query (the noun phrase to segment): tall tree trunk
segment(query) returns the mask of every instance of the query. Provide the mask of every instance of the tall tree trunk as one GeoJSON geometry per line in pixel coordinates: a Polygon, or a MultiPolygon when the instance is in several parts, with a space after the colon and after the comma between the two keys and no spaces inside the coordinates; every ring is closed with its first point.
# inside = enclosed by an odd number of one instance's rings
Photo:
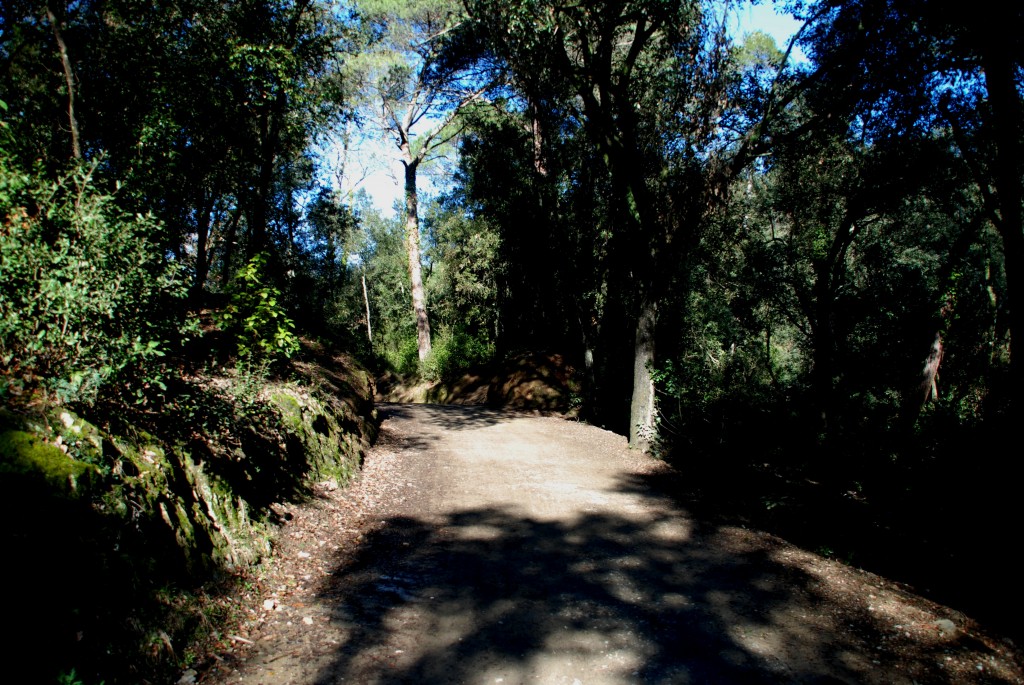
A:
{"type": "Polygon", "coordinates": [[[926,333],[932,339],[921,370],[916,379],[916,384],[907,388],[903,401],[902,415],[900,421],[903,431],[909,436],[912,432],[915,424],[928,402],[938,400],[937,378],[944,352],[943,331],[947,333],[955,306],[955,274],[967,258],[970,248],[977,236],[984,217],[980,215],[963,227],[950,249],[946,261],[941,270],[938,281],[947,293],[945,301],[928,323],[930,328],[922,332],[921,341],[927,341],[926,333]]]}
{"type": "Polygon", "coordinates": [[[233,268],[238,240],[238,226],[244,211],[243,206],[236,207],[224,231],[224,239],[223,237],[224,251],[222,261],[222,279],[225,283],[231,279],[234,275],[233,268]]]}
{"type": "Polygon", "coordinates": [[[214,206],[215,200],[212,193],[198,217],[197,226],[197,242],[195,274],[190,295],[193,309],[197,311],[201,310],[205,283],[208,277],[210,261],[209,256],[209,239],[211,226],[213,219],[214,206]]]}
{"type": "MultiPolygon", "coordinates": [[[[994,179],[998,198],[1000,217],[997,226],[1004,243],[1006,283],[1009,306],[1010,353],[1013,411],[1019,417],[1024,411],[1024,354],[1021,349],[1024,336],[1024,237],[1022,222],[1022,202],[1024,198],[1024,184],[1021,177],[1021,117],[1024,113],[1015,78],[1016,64],[1012,54],[1012,43],[988,40],[982,56],[986,87],[992,107],[996,146],[994,179]]],[[[1010,4],[1003,9],[1012,12],[1010,4]]]]}
{"type": "Polygon", "coordinates": [[[812,327],[814,348],[812,376],[818,412],[816,419],[816,429],[821,438],[827,440],[836,418],[835,378],[842,362],[836,358],[844,341],[837,330],[835,318],[838,312],[837,294],[845,279],[848,250],[860,233],[861,226],[856,219],[864,213],[849,209],[835,232],[827,256],[814,262],[815,279],[813,289],[814,297],[812,327]]]}
{"type": "Polygon", "coordinates": [[[418,198],[416,184],[417,171],[419,159],[408,159],[404,160],[405,172],[405,208],[406,212],[405,236],[412,295],[413,307],[417,323],[418,356],[421,362],[425,361],[431,350],[431,334],[425,299],[425,295],[422,277],[422,269],[420,249],[420,236],[418,216],[418,198]]]}
{"type": "Polygon", "coordinates": [[[368,341],[372,347],[371,313],[365,274],[365,267],[364,267],[361,274],[362,293],[363,293],[366,316],[366,325],[368,341]]]}
{"type": "Polygon", "coordinates": [[[530,130],[533,140],[533,160],[535,172],[541,177],[548,177],[548,172],[544,157],[544,138],[542,124],[540,118],[540,109],[535,99],[530,98],[531,125],[530,130]]]}
{"type": "Polygon", "coordinates": [[[629,444],[632,448],[649,451],[656,437],[656,419],[655,392],[652,371],[655,360],[655,341],[657,310],[660,297],[664,291],[657,264],[665,257],[659,252],[670,241],[671,233],[656,213],[653,198],[646,185],[646,179],[633,171],[644,166],[636,136],[630,117],[622,116],[622,131],[607,121],[602,129],[608,137],[597,145],[612,180],[613,193],[626,220],[627,230],[620,233],[626,269],[640,300],[634,343],[633,380],[629,422],[629,444]]]}
{"type": "Polygon", "coordinates": [[[259,118],[260,142],[260,150],[257,162],[258,172],[256,182],[250,197],[248,219],[249,237],[247,257],[251,257],[265,250],[268,245],[268,222],[270,195],[273,181],[275,145],[271,138],[271,114],[265,107],[259,118]]]}
{"type": "Polygon", "coordinates": [[[942,330],[935,332],[927,355],[914,385],[908,388],[903,397],[901,412],[899,417],[898,426],[904,438],[909,441],[913,438],[914,428],[918,419],[929,401],[936,402],[938,398],[937,378],[944,352],[942,330]]]}
{"type": "Polygon", "coordinates": [[[74,108],[74,78],[66,45],[61,31],[59,21],[48,4],[45,8],[46,16],[51,25],[54,36],[58,46],[68,94],[68,114],[71,137],[72,155],[74,159],[81,159],[82,155],[80,144],[79,130],[74,108]]]}
{"type": "Polygon", "coordinates": [[[937,331],[922,371],[919,387],[919,411],[930,400],[934,401],[938,400],[937,377],[943,354],[942,334],[937,331]]]}
{"type": "Polygon", "coordinates": [[[829,263],[816,265],[816,279],[814,285],[813,316],[811,328],[813,337],[813,366],[811,371],[813,392],[813,399],[815,403],[814,428],[820,438],[827,439],[833,417],[832,412],[834,388],[836,335],[833,326],[833,292],[831,286],[829,263]]]}
{"type": "Polygon", "coordinates": [[[656,417],[655,392],[652,369],[655,358],[655,342],[657,311],[657,303],[652,297],[643,302],[637,324],[634,353],[633,384],[630,417],[629,446],[649,452],[655,437],[655,423],[656,417]]]}

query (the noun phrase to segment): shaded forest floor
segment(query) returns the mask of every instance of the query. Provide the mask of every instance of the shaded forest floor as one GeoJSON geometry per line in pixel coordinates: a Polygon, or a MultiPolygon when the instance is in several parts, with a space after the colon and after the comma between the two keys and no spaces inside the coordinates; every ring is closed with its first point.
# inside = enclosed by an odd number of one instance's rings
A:
{"type": "Polygon", "coordinates": [[[890,578],[909,591],[960,610],[994,627],[1020,644],[1024,636],[1024,604],[1012,545],[1007,542],[1017,535],[1019,517],[1008,504],[1015,498],[1003,492],[1008,484],[993,477],[990,486],[978,486],[969,464],[957,473],[947,472],[926,480],[905,472],[888,479],[877,474],[861,478],[826,475],[805,460],[779,464],[766,455],[764,462],[745,455],[741,458],[675,459],[673,470],[660,476],[658,485],[696,514],[709,520],[767,531],[822,556],[890,578]]]}

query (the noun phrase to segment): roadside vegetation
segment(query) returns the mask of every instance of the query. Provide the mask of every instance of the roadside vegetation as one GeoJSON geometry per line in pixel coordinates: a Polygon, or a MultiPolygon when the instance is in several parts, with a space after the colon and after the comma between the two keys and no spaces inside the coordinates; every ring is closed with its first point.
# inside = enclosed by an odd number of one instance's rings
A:
{"type": "Polygon", "coordinates": [[[786,4],[802,26],[793,44],[779,46],[766,34],[731,35],[728,3],[392,0],[146,3],[140,0],[8,1],[0,18],[0,537],[26,666],[46,679],[133,682],[188,664],[196,641],[215,640],[231,595],[273,548],[275,503],[308,498],[311,484],[351,479],[375,431],[374,399],[477,402],[564,413],[628,436],[631,446],[665,458],[685,477],[677,494],[714,514],[778,531],[823,554],[882,571],[997,622],[1024,609],[1005,550],[1019,522],[1012,457],[1024,388],[1021,353],[1024,172],[1024,29],[993,41],[990,26],[1024,27],[1020,7],[992,2],[973,15],[918,1],[846,0],[786,4]],[[373,206],[348,159],[373,140],[388,146],[404,170],[401,201],[391,217],[373,206]],[[426,173],[439,180],[432,196],[421,191],[426,173]]]}

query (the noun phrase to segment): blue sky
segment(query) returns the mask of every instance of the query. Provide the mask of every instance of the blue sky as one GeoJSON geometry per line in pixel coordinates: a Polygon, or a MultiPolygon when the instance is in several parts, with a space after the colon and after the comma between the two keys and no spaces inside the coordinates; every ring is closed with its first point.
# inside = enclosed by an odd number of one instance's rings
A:
{"type": "MultiPolygon", "coordinates": [[[[395,201],[402,196],[402,167],[394,158],[390,144],[378,145],[367,142],[364,148],[350,158],[350,181],[355,187],[343,188],[342,192],[353,192],[359,189],[365,189],[380,212],[386,217],[392,214],[395,201]]],[[[800,24],[789,15],[776,13],[773,2],[769,0],[759,4],[743,3],[733,14],[729,21],[729,28],[737,40],[755,30],[763,30],[774,38],[780,49],[784,49],[792,35],[799,29],[800,24]]],[[[420,174],[421,207],[426,205],[425,200],[441,189],[427,171],[420,174]]],[[[797,49],[792,57],[799,60],[804,56],[797,49]]]]}
{"type": "MultiPolygon", "coordinates": [[[[736,13],[729,27],[734,32],[734,36],[738,39],[755,30],[762,30],[774,38],[780,49],[784,50],[793,34],[800,28],[800,23],[788,14],[776,12],[774,2],[767,1],[756,5],[749,3],[744,3],[736,13]]],[[[803,53],[797,48],[794,52],[793,58],[803,60],[803,53]]]]}

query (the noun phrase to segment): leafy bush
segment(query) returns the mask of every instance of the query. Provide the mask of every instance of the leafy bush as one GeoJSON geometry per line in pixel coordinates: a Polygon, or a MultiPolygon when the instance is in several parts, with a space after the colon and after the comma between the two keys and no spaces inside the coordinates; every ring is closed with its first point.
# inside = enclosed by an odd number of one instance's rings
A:
{"type": "Polygon", "coordinates": [[[221,314],[220,323],[223,329],[235,337],[239,357],[246,359],[271,359],[277,357],[290,358],[299,348],[299,341],[294,332],[294,323],[286,314],[282,304],[280,290],[265,282],[263,277],[268,255],[261,253],[254,256],[235,276],[228,288],[230,302],[221,314]]]}
{"type": "Polygon", "coordinates": [[[389,348],[386,353],[388,362],[398,373],[407,376],[413,376],[419,373],[419,360],[418,341],[415,332],[411,335],[407,335],[400,338],[397,349],[393,351],[389,348]]]}
{"type": "Polygon", "coordinates": [[[162,356],[171,321],[157,316],[166,300],[184,296],[184,288],[174,267],[168,265],[155,239],[163,228],[151,215],[127,215],[116,206],[111,195],[98,192],[92,179],[97,166],[77,163],[55,181],[47,181],[40,169],[25,170],[10,152],[7,128],[0,128],[0,363],[0,398],[28,397],[39,390],[56,396],[59,401],[91,403],[101,388],[130,369],[136,370],[162,356]]]}
{"type": "Polygon", "coordinates": [[[432,380],[451,377],[473,366],[490,361],[494,353],[494,345],[487,340],[470,334],[458,326],[442,328],[433,340],[431,353],[421,366],[420,372],[423,377],[432,380]]]}

